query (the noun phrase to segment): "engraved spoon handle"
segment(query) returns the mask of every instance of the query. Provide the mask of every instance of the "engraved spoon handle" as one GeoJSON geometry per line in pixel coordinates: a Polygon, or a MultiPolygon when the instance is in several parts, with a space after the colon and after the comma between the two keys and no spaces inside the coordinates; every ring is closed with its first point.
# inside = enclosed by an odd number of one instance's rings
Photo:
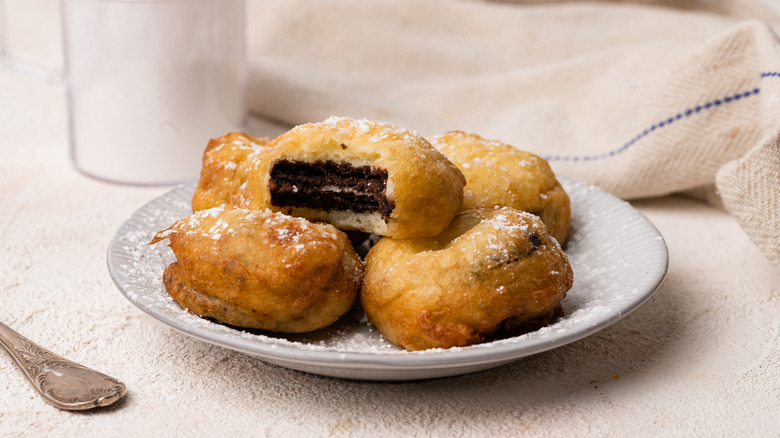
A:
{"type": "Polygon", "coordinates": [[[58,408],[69,410],[81,410],[110,405],[125,395],[126,386],[114,378],[63,358],[39,346],[0,322],[0,345],[13,358],[15,363],[46,401],[58,408]]]}

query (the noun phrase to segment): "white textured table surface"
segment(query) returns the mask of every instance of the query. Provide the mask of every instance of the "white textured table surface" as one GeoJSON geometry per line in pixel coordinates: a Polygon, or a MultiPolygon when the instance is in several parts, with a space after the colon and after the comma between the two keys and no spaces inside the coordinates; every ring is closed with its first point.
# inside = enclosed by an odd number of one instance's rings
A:
{"type": "Polygon", "coordinates": [[[110,408],[80,413],[62,412],[44,403],[5,355],[0,356],[0,436],[174,436],[413,436],[774,436],[780,436],[780,340],[780,271],[763,257],[732,218],[719,210],[681,196],[634,202],[660,230],[669,245],[670,265],[665,282],[650,300],[625,319],[581,341],[488,371],[452,378],[400,384],[353,382],[319,377],[268,365],[257,359],[199,342],[159,324],[127,302],[114,286],[106,269],[105,254],[110,237],[132,212],[169,188],[145,188],[108,184],[82,175],[71,166],[68,155],[65,95],[61,87],[0,68],[0,320],[57,353],[116,377],[128,384],[128,396],[110,408]]]}

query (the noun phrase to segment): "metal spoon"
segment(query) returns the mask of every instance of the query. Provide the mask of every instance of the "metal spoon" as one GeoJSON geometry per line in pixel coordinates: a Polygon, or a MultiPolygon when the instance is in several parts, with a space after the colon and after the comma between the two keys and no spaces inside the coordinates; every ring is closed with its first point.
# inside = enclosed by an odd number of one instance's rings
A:
{"type": "Polygon", "coordinates": [[[68,410],[83,410],[101,406],[108,406],[123,397],[126,392],[126,386],[114,378],[63,358],[39,346],[0,322],[0,345],[11,356],[18,367],[47,402],[58,408],[68,410]]]}

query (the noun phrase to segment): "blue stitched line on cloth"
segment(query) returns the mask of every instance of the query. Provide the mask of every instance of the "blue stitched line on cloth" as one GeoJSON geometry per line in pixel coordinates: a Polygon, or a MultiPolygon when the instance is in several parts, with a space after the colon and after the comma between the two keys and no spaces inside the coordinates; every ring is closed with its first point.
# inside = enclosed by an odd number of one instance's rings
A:
{"type": "MultiPolygon", "coordinates": [[[[756,87],[754,89],[738,93],[708,102],[704,104],[695,106],[655,124],[645,130],[624,144],[619,148],[603,153],[594,155],[574,156],[541,156],[548,161],[571,161],[575,162],[584,161],[591,161],[604,159],[618,155],[628,149],[640,140],[655,131],[671,124],[685,117],[729,103],[758,94],[761,88],[756,87]]],[[[780,72],[762,72],[759,78],[776,77],[780,77],[780,72]]]]}

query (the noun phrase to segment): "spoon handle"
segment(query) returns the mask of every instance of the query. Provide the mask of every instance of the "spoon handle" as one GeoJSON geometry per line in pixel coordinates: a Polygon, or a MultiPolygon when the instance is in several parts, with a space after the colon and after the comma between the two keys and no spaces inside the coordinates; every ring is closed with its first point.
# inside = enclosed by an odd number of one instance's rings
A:
{"type": "Polygon", "coordinates": [[[47,402],[58,408],[68,410],[81,410],[110,405],[126,394],[126,386],[114,378],[63,358],[39,346],[0,322],[0,345],[11,356],[18,367],[47,402]]]}

